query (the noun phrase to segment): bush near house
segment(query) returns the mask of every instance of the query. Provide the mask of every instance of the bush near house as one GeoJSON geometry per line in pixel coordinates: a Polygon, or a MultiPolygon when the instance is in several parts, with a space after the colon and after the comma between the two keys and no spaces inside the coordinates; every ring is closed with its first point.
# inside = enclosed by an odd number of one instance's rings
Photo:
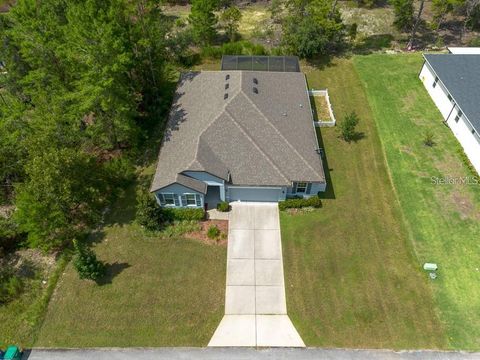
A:
{"type": "Polygon", "coordinates": [[[286,199],[285,201],[279,202],[279,209],[281,210],[285,210],[291,208],[298,208],[311,207],[318,208],[322,207],[322,203],[320,198],[317,196],[313,196],[309,198],[298,198],[286,199]]]}
{"type": "Polygon", "coordinates": [[[230,210],[230,206],[228,202],[224,201],[223,201],[219,203],[218,202],[217,209],[221,212],[228,212],[230,210]]]}
{"type": "Polygon", "coordinates": [[[164,221],[172,221],[195,220],[200,221],[204,219],[205,213],[203,208],[162,208],[161,211],[164,221]]]}

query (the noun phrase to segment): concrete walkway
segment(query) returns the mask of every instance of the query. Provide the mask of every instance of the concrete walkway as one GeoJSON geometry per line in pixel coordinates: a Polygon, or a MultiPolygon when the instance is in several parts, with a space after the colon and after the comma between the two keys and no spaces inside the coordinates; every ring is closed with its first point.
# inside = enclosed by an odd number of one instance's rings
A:
{"type": "Polygon", "coordinates": [[[213,336],[208,346],[248,346],[271,347],[304,347],[305,345],[287,315],[283,269],[282,251],[278,207],[276,203],[233,203],[229,223],[225,309],[225,315],[213,336]]]}
{"type": "Polygon", "coordinates": [[[263,349],[259,350],[247,348],[142,348],[107,349],[99,348],[95,349],[35,349],[30,352],[26,352],[22,360],[126,360],[183,360],[187,359],[210,360],[303,360],[317,360],[321,359],[328,360],[459,360],[463,359],[472,360],[480,360],[480,353],[454,352],[428,351],[407,351],[375,350],[333,349],[320,349],[312,348],[302,349],[280,348],[263,349]]]}

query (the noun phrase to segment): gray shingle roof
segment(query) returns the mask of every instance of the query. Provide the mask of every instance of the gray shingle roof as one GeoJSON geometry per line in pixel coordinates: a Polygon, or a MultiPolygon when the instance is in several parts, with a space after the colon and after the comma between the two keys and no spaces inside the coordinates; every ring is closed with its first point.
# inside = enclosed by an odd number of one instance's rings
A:
{"type": "Polygon", "coordinates": [[[440,79],[472,125],[477,132],[480,132],[480,55],[446,54],[424,54],[426,60],[440,79]]]}
{"type": "Polygon", "coordinates": [[[279,186],[289,186],[294,181],[324,182],[325,178],[321,158],[316,152],[317,144],[306,86],[305,76],[301,73],[252,72],[246,71],[214,71],[210,72],[191,72],[181,75],[161,149],[151,190],[155,191],[176,182],[205,193],[204,183],[179,174],[186,171],[204,171],[228,181],[230,174],[231,183],[236,185],[279,186]],[[228,98],[224,99],[224,93],[228,93],[228,98]],[[254,85],[259,93],[253,91],[254,85]],[[230,80],[225,80],[228,73],[230,80]],[[224,88],[228,82],[228,89],[224,88]]]}

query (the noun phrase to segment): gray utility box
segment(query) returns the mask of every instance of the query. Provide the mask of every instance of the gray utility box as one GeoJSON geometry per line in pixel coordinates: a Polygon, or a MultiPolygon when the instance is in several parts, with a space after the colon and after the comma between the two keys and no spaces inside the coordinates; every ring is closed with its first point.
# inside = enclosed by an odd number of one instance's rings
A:
{"type": "Polygon", "coordinates": [[[423,265],[423,269],[427,271],[436,271],[438,268],[437,264],[433,263],[426,263],[423,265]]]}

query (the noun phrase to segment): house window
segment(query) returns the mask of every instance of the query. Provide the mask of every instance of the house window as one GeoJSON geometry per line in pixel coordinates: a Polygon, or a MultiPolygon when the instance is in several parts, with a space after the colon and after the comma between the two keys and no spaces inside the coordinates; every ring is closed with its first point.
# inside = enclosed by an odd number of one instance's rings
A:
{"type": "Polygon", "coordinates": [[[165,193],[163,194],[162,195],[164,200],[164,204],[167,205],[175,205],[174,193],[165,193]]]}
{"type": "Polygon", "coordinates": [[[187,194],[185,195],[186,199],[186,205],[189,206],[196,206],[196,198],[195,194],[187,194]]]}
{"type": "Polygon", "coordinates": [[[453,104],[454,102],[452,97],[449,93],[448,96],[447,95],[449,101],[453,104]]]}
{"type": "Polygon", "coordinates": [[[181,196],[182,202],[182,206],[195,206],[199,207],[202,206],[201,199],[200,195],[198,194],[186,193],[181,196]]]}
{"type": "Polygon", "coordinates": [[[458,122],[462,115],[462,112],[460,111],[459,110],[455,118],[455,122],[459,123],[458,122]]]}
{"type": "Polygon", "coordinates": [[[439,80],[438,76],[437,78],[436,76],[434,82],[432,86],[434,87],[432,88],[435,88],[439,80]]]}
{"type": "Polygon", "coordinates": [[[296,185],[296,193],[305,193],[307,188],[307,183],[305,182],[298,182],[296,185]]]}
{"type": "Polygon", "coordinates": [[[472,129],[471,132],[474,136],[475,134],[476,133],[474,129],[472,129]]]}

